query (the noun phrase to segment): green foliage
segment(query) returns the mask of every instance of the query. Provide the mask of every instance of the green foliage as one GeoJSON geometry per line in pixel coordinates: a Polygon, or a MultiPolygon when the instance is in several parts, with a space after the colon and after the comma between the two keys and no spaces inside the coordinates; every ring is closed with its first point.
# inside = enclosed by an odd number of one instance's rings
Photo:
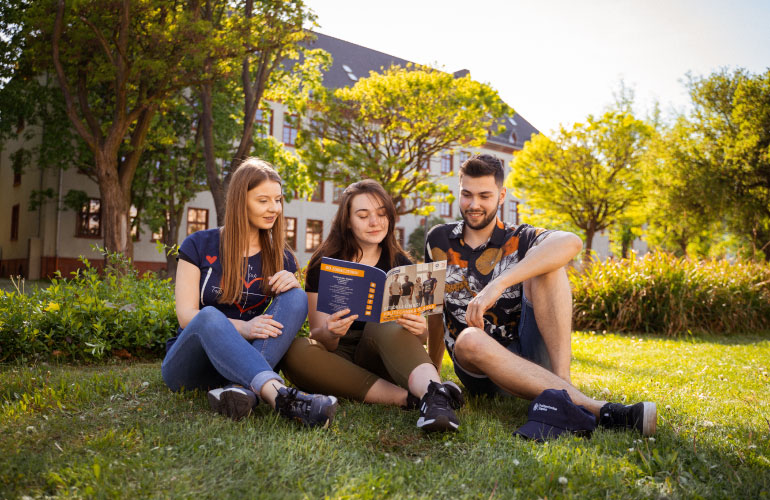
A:
{"type": "Polygon", "coordinates": [[[706,161],[699,149],[699,139],[692,126],[684,117],[679,117],[671,126],[661,125],[654,135],[644,162],[644,190],[648,201],[641,211],[643,219],[647,224],[644,230],[644,238],[651,246],[681,255],[695,257],[705,257],[719,251],[719,240],[724,231],[721,224],[725,210],[723,200],[711,175],[706,161]]]}
{"type": "Polygon", "coordinates": [[[469,75],[457,79],[451,74],[424,67],[408,65],[404,68],[395,66],[359,79],[353,86],[331,90],[321,89],[300,109],[309,120],[302,124],[298,138],[298,151],[316,179],[328,179],[345,186],[353,179],[372,178],[380,182],[393,199],[400,214],[413,213],[427,215],[433,211],[433,204],[442,201],[451,201],[449,188],[438,181],[425,167],[433,156],[447,152],[462,144],[470,147],[479,146],[485,142],[489,130],[495,129],[501,118],[514,113],[488,85],[473,81],[469,75]]]}
{"type": "Polygon", "coordinates": [[[700,163],[698,173],[711,184],[717,196],[705,194],[710,210],[719,210],[731,231],[748,242],[749,255],[755,258],[763,253],[765,260],[770,260],[770,164],[770,70],[754,75],[740,69],[732,72],[723,70],[704,77],[690,77],[688,86],[694,109],[688,118],[700,163]]]}
{"type": "Polygon", "coordinates": [[[26,293],[19,291],[0,291],[0,361],[51,358],[90,362],[104,359],[111,356],[158,356],[162,354],[167,339],[173,335],[178,325],[174,309],[173,288],[170,280],[159,280],[150,272],[140,277],[127,260],[114,254],[107,256],[108,264],[102,272],[91,266],[87,259],[81,258],[85,268],[77,271],[69,279],[55,278],[48,288],[34,289],[26,293]]]}
{"type": "Polygon", "coordinates": [[[407,250],[412,256],[415,261],[423,262],[424,258],[424,250],[427,231],[436,225],[445,223],[445,219],[434,216],[432,217],[425,217],[425,222],[417,226],[413,232],[409,235],[407,245],[407,250]]]}
{"type": "Polygon", "coordinates": [[[632,253],[631,258],[594,263],[583,273],[571,272],[570,278],[573,288],[575,329],[604,330],[624,332],[651,332],[675,335],[698,331],[731,334],[766,329],[770,323],[770,267],[748,262],[730,262],[725,260],[697,261],[680,258],[661,252],[654,252],[637,259],[632,253]]]}
{"type": "Polygon", "coordinates": [[[584,233],[586,242],[586,257],[591,253],[593,237],[596,233],[624,220],[629,221],[629,214],[643,199],[641,169],[639,165],[651,130],[645,122],[635,118],[628,110],[609,110],[599,117],[589,116],[585,123],[576,123],[570,131],[562,127],[552,140],[542,134],[534,136],[514,158],[506,186],[513,188],[515,196],[526,201],[521,210],[524,220],[532,224],[569,230],[578,229],[584,233]]]}

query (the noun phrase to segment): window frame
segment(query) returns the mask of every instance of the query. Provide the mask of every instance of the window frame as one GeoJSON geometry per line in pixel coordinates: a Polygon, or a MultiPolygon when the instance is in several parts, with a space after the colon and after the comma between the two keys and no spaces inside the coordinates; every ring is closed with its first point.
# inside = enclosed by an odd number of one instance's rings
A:
{"type": "Polygon", "coordinates": [[[10,241],[18,241],[19,230],[20,222],[20,204],[16,203],[18,204],[13,205],[11,212],[10,241]]]}
{"type": "Polygon", "coordinates": [[[188,207],[186,215],[186,235],[188,236],[200,230],[204,230],[208,229],[209,221],[209,209],[205,208],[192,207],[188,207]],[[190,215],[192,211],[202,211],[205,215],[205,224],[197,220],[193,220],[192,224],[203,224],[206,226],[202,229],[198,229],[194,231],[190,231],[191,224],[190,215]]]}
{"type": "MultiPolygon", "coordinates": [[[[305,245],[305,252],[313,252],[319,247],[323,240],[323,220],[317,219],[306,219],[305,245]],[[311,224],[312,222],[314,226],[316,222],[320,231],[318,234],[318,241],[316,245],[311,247],[308,245],[309,239],[311,235],[310,230],[311,224]]],[[[315,233],[311,233],[314,237],[315,240],[315,233]]]]}
{"type": "Polygon", "coordinates": [[[77,219],[75,231],[75,238],[88,238],[95,239],[102,238],[102,226],[101,222],[102,208],[101,198],[93,198],[89,197],[84,206],[81,206],[81,210],[77,214],[77,219]],[[97,224],[98,234],[92,234],[92,232],[87,230],[84,231],[84,222],[88,222],[93,216],[97,216],[97,224]],[[99,210],[95,212],[91,212],[91,206],[94,201],[99,202],[99,210]],[[84,215],[83,208],[87,206],[88,210],[84,215]]]}
{"type": "Polygon", "coordinates": [[[297,247],[297,217],[284,217],[285,225],[285,235],[286,241],[289,246],[292,250],[296,251],[297,247]],[[293,227],[290,229],[289,225],[289,221],[293,221],[293,227]],[[293,231],[293,237],[289,237],[290,231],[293,231]]]}
{"type": "Polygon", "coordinates": [[[299,114],[284,112],[282,135],[282,141],[285,146],[296,147],[296,142],[299,129],[299,114]],[[287,142],[287,129],[288,131],[288,138],[289,142],[287,142]],[[292,125],[292,121],[296,120],[296,122],[292,125]]]}
{"type": "Polygon", "coordinates": [[[257,132],[257,136],[264,139],[273,135],[273,125],[274,113],[272,109],[268,109],[258,108],[255,114],[255,119],[254,121],[257,126],[265,126],[264,136],[262,132],[257,132]],[[269,119],[266,120],[263,116],[265,112],[269,114],[269,119]],[[263,118],[259,119],[261,115],[263,118]]]}

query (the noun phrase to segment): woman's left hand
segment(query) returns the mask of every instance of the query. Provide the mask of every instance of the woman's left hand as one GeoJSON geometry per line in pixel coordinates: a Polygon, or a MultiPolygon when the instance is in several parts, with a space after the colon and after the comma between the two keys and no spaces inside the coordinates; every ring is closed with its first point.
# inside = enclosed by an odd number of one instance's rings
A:
{"type": "Polygon", "coordinates": [[[281,270],[269,278],[268,283],[271,287],[271,290],[276,294],[285,292],[293,288],[298,288],[300,285],[295,275],[287,270],[281,270]]]}
{"type": "Polygon", "coordinates": [[[421,335],[427,331],[427,322],[425,317],[421,315],[409,314],[405,314],[395,320],[397,323],[414,335],[421,335]]]}

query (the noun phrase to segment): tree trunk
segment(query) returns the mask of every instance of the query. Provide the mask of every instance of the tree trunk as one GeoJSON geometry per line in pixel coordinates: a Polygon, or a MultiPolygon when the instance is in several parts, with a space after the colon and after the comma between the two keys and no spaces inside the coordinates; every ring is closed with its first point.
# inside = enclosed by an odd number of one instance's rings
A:
{"type": "Polygon", "coordinates": [[[592,225],[585,229],[586,238],[586,242],[584,251],[583,256],[583,268],[584,270],[588,268],[592,260],[592,246],[593,240],[595,233],[595,229],[592,225]]]}
{"type": "MultiPolygon", "coordinates": [[[[224,225],[225,207],[225,189],[219,172],[217,168],[214,147],[213,128],[213,117],[212,102],[213,84],[210,82],[201,83],[200,94],[202,110],[201,115],[201,123],[204,146],[204,159],[208,184],[214,201],[216,213],[217,223],[220,227],[224,225]]],[[[208,59],[204,66],[204,71],[210,71],[211,61],[208,59]]]]}
{"type": "Polygon", "coordinates": [[[110,252],[123,254],[129,258],[133,258],[133,243],[130,233],[130,203],[120,182],[117,173],[117,155],[113,152],[101,150],[94,155],[95,159],[97,176],[101,197],[101,227],[103,232],[105,249],[110,252]]]}

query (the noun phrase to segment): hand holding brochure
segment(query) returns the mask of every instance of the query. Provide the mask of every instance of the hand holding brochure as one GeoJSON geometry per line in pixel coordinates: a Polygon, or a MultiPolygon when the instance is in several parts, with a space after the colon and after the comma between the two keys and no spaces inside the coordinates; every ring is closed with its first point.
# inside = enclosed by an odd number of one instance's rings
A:
{"type": "Polygon", "coordinates": [[[358,314],[358,321],[381,322],[393,321],[404,314],[435,314],[443,312],[443,301],[446,270],[446,261],[441,261],[396,267],[387,272],[375,267],[347,261],[323,257],[320,271],[317,310],[330,314],[346,308],[350,309],[352,314],[358,314]]]}

